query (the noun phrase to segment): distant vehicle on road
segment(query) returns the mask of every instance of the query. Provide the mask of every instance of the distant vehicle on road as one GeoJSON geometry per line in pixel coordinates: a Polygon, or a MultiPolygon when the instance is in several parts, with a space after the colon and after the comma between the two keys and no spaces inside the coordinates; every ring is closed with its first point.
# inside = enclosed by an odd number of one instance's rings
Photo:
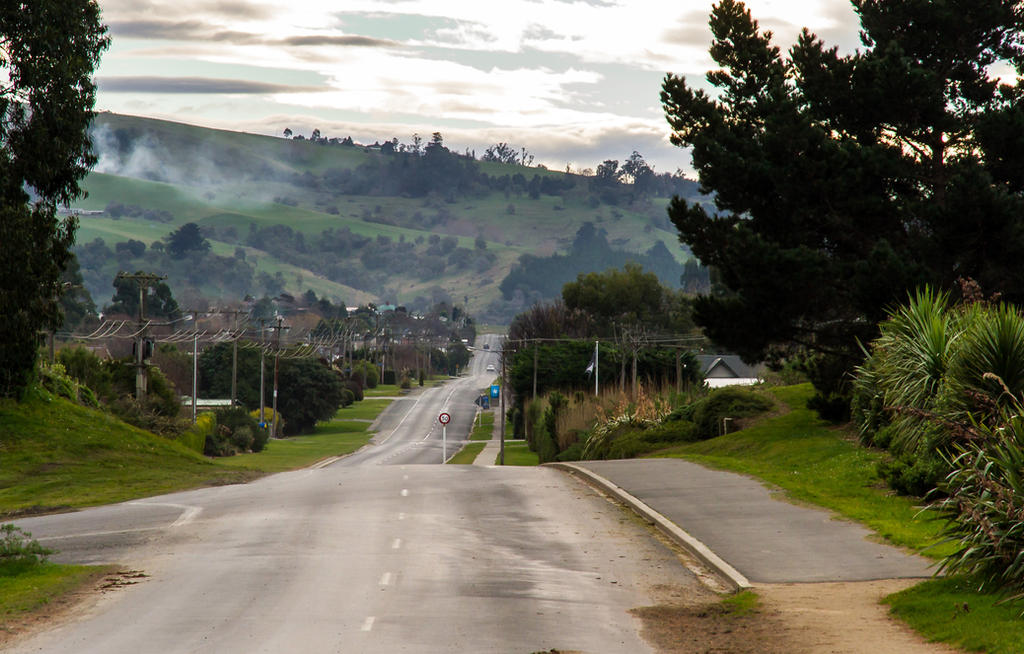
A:
{"type": "Polygon", "coordinates": [[[490,349],[490,345],[487,343],[483,344],[483,350],[488,350],[490,349]]]}
{"type": "Polygon", "coordinates": [[[486,371],[490,372],[494,372],[496,370],[494,365],[492,364],[488,364],[486,367],[486,371]]]}

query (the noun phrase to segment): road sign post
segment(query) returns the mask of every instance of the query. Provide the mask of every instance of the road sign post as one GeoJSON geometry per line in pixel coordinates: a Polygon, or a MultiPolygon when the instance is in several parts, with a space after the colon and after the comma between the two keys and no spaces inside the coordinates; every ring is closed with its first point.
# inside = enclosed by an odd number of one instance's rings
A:
{"type": "Polygon", "coordinates": [[[443,455],[442,462],[443,463],[447,462],[446,447],[446,425],[451,421],[451,416],[447,412],[443,412],[439,415],[438,419],[442,426],[443,455]]]}

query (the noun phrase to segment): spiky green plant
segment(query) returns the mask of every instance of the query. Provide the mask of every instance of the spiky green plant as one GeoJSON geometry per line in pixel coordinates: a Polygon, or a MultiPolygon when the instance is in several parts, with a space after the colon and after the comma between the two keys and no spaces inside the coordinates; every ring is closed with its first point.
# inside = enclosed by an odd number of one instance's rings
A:
{"type": "Polygon", "coordinates": [[[982,585],[1006,593],[1013,599],[1024,597],[1024,417],[1022,408],[1015,400],[1011,411],[1002,410],[996,425],[975,424],[968,429],[975,436],[968,442],[955,445],[956,455],[949,460],[952,470],[937,490],[946,495],[927,509],[945,520],[944,531],[945,541],[958,544],[957,550],[942,560],[939,567],[939,573],[964,575],[978,579],[982,585]]]}
{"type": "MultiPolygon", "coordinates": [[[[855,383],[859,396],[872,398],[886,410],[893,428],[895,450],[914,453],[927,440],[933,425],[927,418],[936,411],[951,358],[963,330],[963,324],[957,313],[950,310],[948,295],[925,287],[915,293],[908,303],[891,312],[888,320],[880,325],[880,336],[872,343],[870,360],[858,369],[855,383]]],[[[861,429],[870,427],[864,422],[876,416],[863,416],[861,429]]]]}
{"type": "Polygon", "coordinates": [[[1020,397],[1024,389],[1024,319],[1018,309],[1011,305],[1001,304],[995,307],[974,306],[969,319],[963,321],[967,327],[949,363],[944,404],[948,415],[966,423],[968,413],[983,421],[988,420],[985,416],[996,417],[996,407],[1006,408],[1013,405],[1015,397],[1020,397]]]}

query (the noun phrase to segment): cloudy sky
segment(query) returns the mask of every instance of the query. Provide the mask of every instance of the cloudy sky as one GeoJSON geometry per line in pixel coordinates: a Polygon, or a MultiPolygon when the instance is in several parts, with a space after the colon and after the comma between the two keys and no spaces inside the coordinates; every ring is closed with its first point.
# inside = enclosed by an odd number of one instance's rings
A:
{"type": "MultiPolygon", "coordinates": [[[[407,144],[415,132],[425,136],[439,130],[450,149],[483,151],[488,145],[501,141],[525,147],[550,168],[592,168],[605,159],[623,160],[636,149],[660,172],[690,169],[688,153],[670,145],[658,95],[664,73],[683,74],[696,84],[713,65],[706,53],[711,37],[706,23],[712,0],[332,0],[98,0],[113,41],[96,75],[99,86],[97,109],[279,136],[285,127],[308,136],[314,127],[326,136],[349,136],[364,143],[396,137],[407,144]]],[[[749,0],[747,4],[784,49],[794,42],[803,25],[846,52],[857,47],[857,22],[848,0],[749,0]]]]}

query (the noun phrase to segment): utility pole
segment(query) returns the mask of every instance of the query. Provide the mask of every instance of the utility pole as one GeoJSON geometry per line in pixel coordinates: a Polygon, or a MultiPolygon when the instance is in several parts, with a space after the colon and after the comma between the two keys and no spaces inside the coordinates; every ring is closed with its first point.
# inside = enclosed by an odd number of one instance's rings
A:
{"type": "Polygon", "coordinates": [[[135,348],[136,386],[136,400],[142,403],[145,399],[148,385],[148,371],[145,362],[145,344],[146,338],[145,307],[144,303],[148,287],[166,279],[166,276],[145,273],[129,274],[121,271],[115,278],[134,281],[138,284],[139,292],[138,321],[138,328],[136,336],[135,348]]]}
{"type": "Polygon", "coordinates": [[[505,341],[502,341],[500,353],[501,359],[501,374],[499,392],[499,414],[496,418],[500,421],[500,425],[499,436],[500,434],[498,465],[504,465],[505,416],[505,385],[506,363],[504,348],[505,348],[505,341]]]}
{"type": "Polygon", "coordinates": [[[535,340],[534,344],[534,348],[533,372],[533,376],[532,399],[536,401],[537,393],[538,360],[538,349],[539,345],[535,340]]]}
{"type": "Polygon", "coordinates": [[[264,366],[265,349],[264,338],[264,321],[261,317],[260,321],[260,390],[259,394],[260,398],[260,425],[265,429],[265,409],[264,366]]]}
{"type": "Polygon", "coordinates": [[[233,348],[232,355],[232,369],[231,392],[231,406],[234,407],[237,400],[237,364],[238,342],[239,334],[237,333],[238,325],[238,316],[248,312],[237,310],[231,310],[229,311],[222,311],[219,313],[232,315],[233,320],[232,335],[232,344],[233,348]]]}
{"type": "Polygon", "coordinates": [[[271,437],[275,438],[278,437],[278,388],[281,329],[289,329],[283,325],[283,316],[277,316],[276,335],[274,371],[273,390],[273,418],[271,432],[271,437]]]}
{"type": "Polygon", "coordinates": [[[194,333],[193,362],[192,389],[192,423],[195,424],[197,419],[197,387],[198,365],[198,312],[194,312],[194,333]]]}

